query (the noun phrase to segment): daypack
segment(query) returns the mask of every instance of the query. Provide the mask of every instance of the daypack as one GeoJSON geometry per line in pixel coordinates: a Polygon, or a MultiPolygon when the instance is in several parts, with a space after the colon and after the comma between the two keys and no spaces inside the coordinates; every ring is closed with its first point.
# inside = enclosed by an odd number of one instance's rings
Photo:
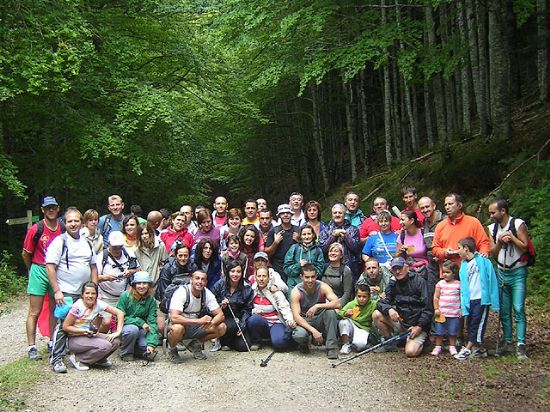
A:
{"type": "MultiPolygon", "coordinates": [[[[517,262],[526,262],[527,267],[535,265],[536,257],[536,252],[530,236],[528,234],[527,238],[528,250],[523,254],[515,261],[509,265],[504,265],[508,268],[512,268],[517,262]]],[[[517,236],[517,232],[515,226],[515,218],[511,217],[509,222],[508,230],[514,235],[512,236],[517,236]]],[[[495,221],[492,235],[495,244],[499,225],[495,221]]]]}
{"type": "MultiPolygon", "coordinates": [[[[171,284],[167,287],[164,293],[164,297],[159,304],[159,308],[163,313],[167,314],[169,310],[171,300],[175,292],[179,287],[183,285],[186,292],[185,295],[186,296],[183,307],[182,311],[183,313],[190,303],[190,289],[185,286],[189,285],[189,277],[184,277],[186,278],[176,276],[173,280],[171,284]]],[[[199,313],[206,313],[206,309],[205,288],[201,292],[201,307],[199,313]]]]}
{"type": "MultiPolygon", "coordinates": [[[[44,231],[44,220],[41,220],[36,223],[37,227],[37,231],[33,237],[34,243],[38,242],[42,235],[44,231]]],[[[58,219],[58,222],[61,228],[61,232],[64,233],[66,232],[66,227],[64,223],[61,219],[58,219]]]]}
{"type": "MultiPolygon", "coordinates": [[[[65,254],[66,264],[67,270],[69,269],[68,248],[66,244],[67,240],[67,233],[65,232],[60,235],[62,239],[62,244],[61,255],[62,257],[64,252],[65,254]]],[[[93,247],[92,243],[88,240],[86,238],[86,241],[90,249],[91,254],[90,256],[90,260],[93,255],[93,247]]]]}
{"type": "MultiPolygon", "coordinates": [[[[344,274],[346,266],[345,264],[341,264],[339,267],[339,273],[340,283],[342,286],[343,288],[344,274]]],[[[319,280],[322,280],[323,277],[325,277],[325,273],[328,268],[330,265],[330,263],[326,263],[324,268],[323,271],[322,275],[319,280]]]]}
{"type": "MultiPolygon", "coordinates": [[[[123,273],[124,269],[120,263],[110,254],[108,250],[108,246],[103,249],[102,269],[106,266],[109,256],[114,264],[123,273]]],[[[137,262],[137,258],[130,256],[125,247],[123,247],[122,250],[124,255],[127,259],[128,263],[128,269],[132,270],[137,268],[138,266],[137,262]]]]}

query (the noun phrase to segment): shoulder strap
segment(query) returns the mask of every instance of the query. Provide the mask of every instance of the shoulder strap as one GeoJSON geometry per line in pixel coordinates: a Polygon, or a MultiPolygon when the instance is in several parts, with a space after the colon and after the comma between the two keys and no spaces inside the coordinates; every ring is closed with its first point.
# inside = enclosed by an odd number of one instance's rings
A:
{"type": "Polygon", "coordinates": [[[342,263],[339,268],[339,272],[340,280],[343,288],[344,274],[346,266],[343,262],[342,263]]]}
{"type": "Polygon", "coordinates": [[[190,290],[187,286],[189,285],[184,285],[183,287],[185,291],[185,299],[182,312],[184,312],[187,307],[189,306],[190,300],[190,290]]]}
{"type": "Polygon", "coordinates": [[[498,224],[499,223],[495,222],[493,224],[493,229],[492,234],[493,242],[497,243],[496,242],[496,240],[498,229],[498,224]]]}
{"type": "Polygon", "coordinates": [[[405,230],[401,230],[400,233],[400,244],[403,245],[404,245],[405,237],[405,230]]]}
{"type": "Polygon", "coordinates": [[[38,242],[42,235],[44,231],[44,222],[45,221],[41,220],[36,223],[37,227],[37,230],[33,238],[34,242],[38,242]]]}
{"type": "Polygon", "coordinates": [[[517,236],[517,233],[515,225],[515,218],[513,217],[510,218],[509,226],[508,230],[512,233],[513,236],[517,236]]]}
{"type": "Polygon", "coordinates": [[[67,237],[66,233],[62,233],[60,236],[62,240],[61,255],[62,257],[64,252],[65,253],[66,265],[67,269],[69,269],[68,249],[68,248],[66,244],[67,238],[67,237]]]}

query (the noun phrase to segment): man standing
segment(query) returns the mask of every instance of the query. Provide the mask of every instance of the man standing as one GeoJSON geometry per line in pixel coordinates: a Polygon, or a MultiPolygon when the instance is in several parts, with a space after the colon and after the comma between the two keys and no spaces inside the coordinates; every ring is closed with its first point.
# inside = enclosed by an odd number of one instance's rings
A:
{"type": "Polygon", "coordinates": [[[252,199],[248,199],[245,203],[244,212],[245,210],[245,217],[242,222],[242,226],[244,227],[247,225],[253,225],[258,226],[258,216],[257,211],[258,209],[256,201],[252,199]]]}
{"type": "Polygon", "coordinates": [[[198,270],[193,273],[190,284],[178,286],[170,301],[170,324],[168,336],[169,354],[169,360],[174,363],[182,363],[182,358],[178,355],[177,343],[184,339],[192,340],[188,346],[195,359],[205,360],[206,356],[202,350],[202,343],[222,336],[226,333],[225,317],[212,292],[206,288],[207,280],[206,272],[198,270]]]}
{"type": "Polygon", "coordinates": [[[501,303],[501,317],[504,339],[504,346],[498,351],[503,354],[512,352],[512,309],[516,323],[516,354],[518,359],[522,360],[527,359],[525,344],[526,328],[525,303],[526,293],[527,262],[523,257],[528,252],[529,244],[529,236],[525,222],[518,218],[510,217],[509,212],[509,206],[507,201],[503,199],[494,199],[489,206],[489,214],[494,223],[488,226],[490,237],[490,252],[497,262],[498,266],[497,275],[502,290],[501,303]]]}
{"type": "Polygon", "coordinates": [[[214,207],[214,211],[212,214],[212,219],[215,227],[219,227],[224,226],[227,222],[227,213],[228,203],[225,197],[219,195],[215,200],[213,205],[214,207]]]}
{"type": "Polygon", "coordinates": [[[124,207],[124,203],[121,196],[115,194],[108,197],[108,209],[110,213],[100,217],[98,225],[98,230],[103,236],[105,245],[108,246],[108,240],[109,234],[113,231],[122,231],[122,227],[124,218],[125,217],[123,213],[124,207]]]}
{"type": "Polygon", "coordinates": [[[163,220],[163,216],[160,212],[160,211],[155,210],[148,212],[147,219],[147,223],[150,224],[153,228],[155,232],[155,236],[158,237],[160,236],[160,231],[163,220]]]}
{"type": "MultiPolygon", "coordinates": [[[[45,250],[51,242],[65,230],[61,222],[57,219],[60,208],[55,198],[50,196],[46,196],[41,203],[41,209],[44,216],[44,219],[33,225],[28,231],[24,241],[22,255],[23,260],[28,270],[29,277],[27,291],[29,298],[29,308],[26,323],[26,329],[28,345],[28,358],[31,360],[37,360],[41,359],[36,346],[36,331],[37,323],[42,307],[46,292],[52,293],[49,283],[45,265],[45,250]]],[[[53,312],[54,302],[50,299],[50,308],[52,309],[50,319],[50,336],[52,336],[54,323],[53,312]]]]}
{"type": "Polygon", "coordinates": [[[435,285],[439,279],[439,267],[432,250],[433,240],[435,233],[436,226],[446,217],[441,211],[437,210],[435,202],[430,197],[422,197],[418,202],[418,206],[424,217],[424,224],[423,235],[427,250],[429,281],[431,289],[435,291],[435,285]]]}
{"type": "Polygon", "coordinates": [[[259,224],[260,240],[259,245],[261,251],[265,246],[269,232],[273,226],[272,219],[271,211],[267,209],[259,211],[259,224]]]}
{"type": "Polygon", "coordinates": [[[454,193],[450,193],[445,198],[445,208],[448,218],[443,220],[436,226],[432,246],[432,251],[436,258],[440,261],[447,259],[451,259],[460,266],[461,260],[458,254],[458,241],[467,237],[472,237],[475,241],[477,250],[485,256],[488,256],[490,243],[484,229],[479,220],[471,216],[465,215],[463,211],[464,201],[461,195],[454,193]]]}
{"type": "Polygon", "coordinates": [[[260,212],[264,210],[268,210],[268,207],[266,199],[262,198],[258,198],[256,201],[258,209],[258,212],[260,212]]]}
{"type": "Polygon", "coordinates": [[[165,245],[168,254],[170,254],[177,239],[191,250],[193,246],[194,242],[193,237],[188,231],[188,226],[186,226],[187,218],[185,214],[181,212],[176,212],[172,217],[172,226],[168,228],[163,232],[161,233],[160,238],[165,245]]]}
{"type": "Polygon", "coordinates": [[[198,228],[196,221],[194,221],[194,215],[192,206],[188,205],[184,205],[180,207],[180,212],[183,213],[186,219],[186,224],[187,230],[193,237],[196,232],[198,228]]]}
{"type": "Polygon", "coordinates": [[[323,332],[326,336],[326,340],[325,344],[327,352],[327,359],[338,359],[338,349],[339,345],[337,335],[337,331],[338,321],[335,309],[340,309],[340,301],[331,288],[325,283],[317,280],[317,276],[315,268],[310,263],[302,267],[301,282],[291,291],[291,308],[293,316],[297,326],[292,333],[293,339],[297,342],[302,353],[309,353],[309,347],[310,335],[315,345],[323,345],[323,332]]]}
{"type": "Polygon", "coordinates": [[[344,204],[347,210],[345,215],[346,219],[350,222],[350,224],[358,228],[362,225],[361,224],[366,218],[363,212],[359,207],[360,200],[358,194],[354,192],[348,192],[344,199],[344,204]]]}
{"type": "Polygon", "coordinates": [[[304,204],[303,197],[302,193],[296,192],[292,192],[289,198],[289,202],[290,208],[292,212],[291,220],[291,224],[300,227],[306,223],[305,216],[302,208],[304,204]]]}
{"type": "Polygon", "coordinates": [[[406,187],[402,189],[402,190],[405,207],[401,212],[408,211],[406,210],[414,211],[417,216],[420,223],[423,223],[424,219],[424,215],[421,212],[418,205],[417,200],[418,195],[415,187],[406,187]]]}
{"type": "MultiPolygon", "coordinates": [[[[393,275],[386,290],[386,295],[377,302],[377,309],[373,314],[373,321],[382,333],[382,342],[390,338],[392,333],[401,333],[408,330],[409,334],[405,346],[405,353],[409,358],[417,357],[422,353],[423,345],[430,330],[433,316],[432,302],[428,290],[428,286],[424,279],[410,269],[403,258],[399,257],[393,259],[391,263],[391,270],[393,275]]],[[[382,347],[386,350],[395,350],[395,347],[382,347]]]]}
{"type": "Polygon", "coordinates": [[[285,282],[287,278],[284,272],[284,260],[286,253],[291,246],[299,241],[298,227],[290,223],[292,214],[289,204],[282,204],[278,206],[278,216],[280,220],[280,225],[274,226],[269,232],[265,245],[265,251],[270,257],[273,269],[280,274],[285,282]]]}
{"type": "MultiPolygon", "coordinates": [[[[48,248],[46,254],[46,269],[51,287],[54,293],[55,305],[65,305],[64,297],[70,297],[75,301],[79,299],[84,283],[91,281],[98,284],[98,275],[96,265],[96,256],[92,245],[85,237],[80,235],[80,230],[82,226],[82,216],[79,210],[75,208],[68,208],[65,214],[66,233],[55,238],[48,248]]],[[[57,323],[54,335],[54,345],[51,358],[54,373],[65,373],[67,369],[61,358],[65,348],[67,336],[62,327],[63,320],[59,319],[57,323]]]]}
{"type": "MultiPolygon", "coordinates": [[[[373,207],[373,213],[368,217],[364,219],[359,228],[359,233],[362,243],[364,243],[370,234],[381,231],[380,230],[377,220],[378,215],[384,210],[388,210],[388,204],[386,199],[381,197],[374,198],[373,207]]],[[[390,227],[393,232],[397,232],[401,230],[400,219],[394,216],[391,216],[390,227]]]]}

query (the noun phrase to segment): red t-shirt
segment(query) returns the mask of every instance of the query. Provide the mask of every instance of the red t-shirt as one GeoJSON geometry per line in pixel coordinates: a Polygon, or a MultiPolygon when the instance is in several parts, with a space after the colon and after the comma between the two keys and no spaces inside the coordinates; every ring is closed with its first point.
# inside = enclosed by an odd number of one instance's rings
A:
{"type": "Polygon", "coordinates": [[[33,224],[31,228],[27,232],[23,245],[23,250],[32,255],[32,263],[41,265],[45,265],[45,251],[48,246],[53,240],[56,237],[62,233],[61,226],[58,221],[56,228],[53,231],[46,225],[44,220],[44,230],[39,240],[35,243],[34,237],[38,229],[38,224],[33,224]]]}
{"type": "MultiPolygon", "coordinates": [[[[361,239],[365,239],[369,236],[371,232],[379,232],[380,228],[378,222],[371,217],[373,216],[369,216],[364,220],[359,228],[359,234],[361,239]]],[[[401,231],[401,226],[400,221],[396,216],[391,216],[390,227],[391,231],[396,232],[401,231]]]]}

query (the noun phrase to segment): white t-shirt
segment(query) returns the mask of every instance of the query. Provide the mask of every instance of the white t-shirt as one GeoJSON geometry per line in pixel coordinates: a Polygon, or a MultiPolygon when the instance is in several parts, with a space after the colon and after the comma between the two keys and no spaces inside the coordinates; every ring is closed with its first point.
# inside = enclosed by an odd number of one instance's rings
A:
{"type": "MultiPolygon", "coordinates": [[[[190,295],[190,299],[189,304],[183,313],[183,316],[190,318],[198,318],[201,307],[201,299],[194,296],[190,291],[191,285],[181,285],[174,293],[170,301],[170,310],[175,310],[182,311],[188,295],[190,295]]],[[[209,290],[205,288],[205,307],[211,312],[220,307],[213,293],[209,290]]]]}
{"type": "Polygon", "coordinates": [[[96,256],[90,243],[83,235],[76,239],[66,233],[56,237],[48,247],[46,251],[46,264],[55,264],[57,268],[56,272],[59,289],[64,293],[75,294],[80,295],[83,284],[91,280],[91,265],[96,265],[96,256]],[[65,239],[65,248],[63,248],[63,239],[65,239]]]}
{"type": "Polygon", "coordinates": [[[112,275],[119,278],[113,281],[104,281],[99,284],[99,297],[104,298],[119,297],[127,288],[128,279],[122,276],[124,272],[128,270],[129,260],[123,252],[120,258],[114,260],[109,256],[105,265],[105,267],[102,267],[103,257],[103,251],[98,257],[98,273],[104,275],[112,275]]]}
{"type": "Polygon", "coordinates": [[[98,316],[100,312],[104,311],[108,305],[104,302],[98,299],[95,306],[91,309],[85,306],[81,298],[76,302],[75,302],[71,308],[69,313],[75,317],[74,326],[80,330],[89,330],[91,322],[98,316]]]}
{"type": "Polygon", "coordinates": [[[470,300],[474,300],[481,299],[481,283],[479,271],[476,261],[472,258],[467,264],[467,273],[469,285],[470,300]]]}
{"type": "MultiPolygon", "coordinates": [[[[507,268],[507,269],[523,267],[528,263],[526,262],[520,262],[519,260],[522,254],[520,250],[512,243],[508,243],[503,245],[500,250],[497,259],[498,264],[507,268]]],[[[494,226],[497,225],[496,242],[502,236],[503,232],[508,231],[510,223],[510,220],[507,225],[503,228],[498,224],[494,223],[488,226],[489,232],[489,236],[493,237],[494,226]]],[[[514,223],[515,228],[517,234],[521,225],[525,223],[522,219],[515,218],[514,223]]]]}

